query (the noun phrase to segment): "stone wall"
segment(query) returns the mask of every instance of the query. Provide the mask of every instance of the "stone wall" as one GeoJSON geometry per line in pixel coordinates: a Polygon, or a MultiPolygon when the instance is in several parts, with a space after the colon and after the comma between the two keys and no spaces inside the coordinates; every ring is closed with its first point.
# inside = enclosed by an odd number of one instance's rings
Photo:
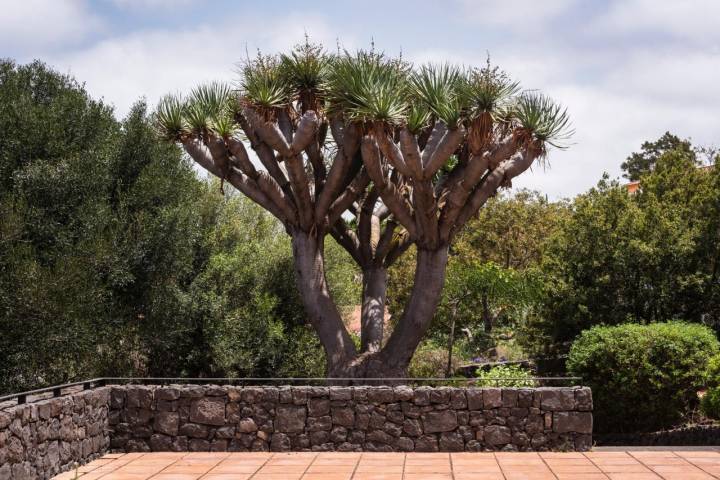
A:
{"type": "Polygon", "coordinates": [[[285,451],[290,450],[341,451],[442,451],[590,449],[592,439],[592,398],[589,388],[544,388],[534,389],[417,387],[237,387],[180,385],[160,386],[105,386],[38,402],[0,409],[0,480],[48,478],[79,463],[84,463],[107,451],[285,451]]]}
{"type": "Polygon", "coordinates": [[[108,420],[109,387],[103,387],[92,390],[79,392],[74,394],[33,403],[15,406],[0,411],[0,480],[49,478],[58,473],[70,469],[74,463],[84,463],[107,451],[110,443],[108,420]]]}
{"type": "Polygon", "coordinates": [[[524,389],[501,388],[361,387],[250,387],[186,386],[131,386],[113,387],[111,391],[109,420],[112,449],[126,451],[276,451],[299,450],[328,451],[445,451],[590,449],[592,441],[592,401],[590,389],[581,387],[524,389]]]}

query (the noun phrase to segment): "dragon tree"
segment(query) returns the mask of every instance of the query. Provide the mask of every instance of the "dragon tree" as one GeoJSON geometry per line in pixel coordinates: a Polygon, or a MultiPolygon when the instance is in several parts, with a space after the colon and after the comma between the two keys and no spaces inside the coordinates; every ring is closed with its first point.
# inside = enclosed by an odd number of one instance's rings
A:
{"type": "Polygon", "coordinates": [[[260,55],[242,64],[237,86],[214,83],[199,86],[186,96],[168,95],[160,102],[156,114],[158,129],[165,140],[178,143],[196,163],[264,208],[280,221],[291,238],[298,287],[308,319],[325,349],[329,377],[402,377],[437,308],[443,286],[449,247],[460,228],[498,191],[547,155],[548,147],[564,148],[571,132],[566,111],[543,94],[523,90],[496,67],[462,68],[447,64],[417,66],[372,50],[331,54],[307,42],[284,55],[260,55]],[[355,347],[329,292],[324,267],[324,238],[329,234],[347,251],[363,272],[360,350],[355,347]],[[404,311],[390,334],[383,332],[388,269],[413,243],[417,250],[414,285],[404,311]]]}

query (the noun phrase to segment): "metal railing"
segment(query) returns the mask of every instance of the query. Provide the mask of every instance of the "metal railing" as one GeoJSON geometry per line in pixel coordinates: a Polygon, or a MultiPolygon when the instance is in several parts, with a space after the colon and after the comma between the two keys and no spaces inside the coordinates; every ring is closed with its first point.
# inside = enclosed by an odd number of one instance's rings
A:
{"type": "Polygon", "coordinates": [[[385,385],[396,386],[401,385],[420,386],[424,385],[451,386],[465,386],[482,388],[510,386],[518,383],[523,387],[531,388],[545,386],[577,386],[582,382],[582,377],[542,377],[520,378],[505,377],[491,378],[407,378],[403,377],[393,378],[346,378],[306,377],[285,377],[207,378],[155,377],[100,377],[87,380],[46,387],[23,392],[0,396],[0,403],[16,400],[17,405],[28,403],[28,399],[33,396],[40,397],[32,401],[42,400],[50,397],[42,394],[51,393],[53,398],[63,396],[67,389],[82,386],[82,390],[89,390],[99,387],[115,384],[163,385],[176,384],[206,384],[248,386],[277,385],[339,386],[380,386],[385,385]]]}
{"type": "Polygon", "coordinates": [[[26,403],[29,396],[35,396],[50,392],[52,392],[52,397],[59,397],[63,395],[65,390],[72,387],[82,386],[85,391],[105,385],[106,378],[96,378],[87,380],[41,388],[23,392],[0,396],[0,403],[12,400],[16,400],[18,405],[26,403]]]}

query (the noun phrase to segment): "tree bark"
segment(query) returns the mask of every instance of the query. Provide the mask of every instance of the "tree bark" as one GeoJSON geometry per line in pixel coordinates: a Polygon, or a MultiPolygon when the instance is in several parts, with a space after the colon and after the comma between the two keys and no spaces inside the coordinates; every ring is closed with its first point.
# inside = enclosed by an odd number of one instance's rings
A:
{"type": "Polygon", "coordinates": [[[439,302],[444,282],[448,256],[448,245],[443,245],[437,249],[433,250],[418,249],[413,289],[407,305],[399,322],[382,351],[385,370],[392,372],[406,372],[411,359],[417,347],[424,336],[432,320],[439,302]]]}
{"type": "Polygon", "coordinates": [[[318,238],[316,234],[311,234],[298,229],[291,232],[296,279],[303,304],[308,318],[318,335],[326,353],[327,363],[327,373],[329,377],[345,375],[344,368],[356,355],[356,348],[346,329],[336,305],[330,295],[325,275],[323,252],[323,238],[318,238]]]}
{"type": "Polygon", "coordinates": [[[373,266],[363,269],[363,295],[361,311],[361,352],[375,352],[379,351],[382,345],[384,325],[385,308],[387,284],[387,270],[383,267],[373,266]]]}

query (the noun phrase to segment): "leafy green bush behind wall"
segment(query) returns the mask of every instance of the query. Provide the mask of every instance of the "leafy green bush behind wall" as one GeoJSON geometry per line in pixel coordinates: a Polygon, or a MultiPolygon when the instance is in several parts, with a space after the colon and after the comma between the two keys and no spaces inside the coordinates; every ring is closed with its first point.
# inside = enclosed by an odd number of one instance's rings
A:
{"type": "Polygon", "coordinates": [[[705,383],[705,370],[710,358],[719,351],[720,345],[713,332],[705,326],[678,322],[669,322],[645,325],[629,324],[614,326],[597,326],[583,332],[571,347],[567,364],[570,374],[584,378],[582,382],[592,388],[594,404],[595,432],[614,433],[655,430],[669,427],[682,420],[682,416],[698,404],[697,390],[705,383]]]}

